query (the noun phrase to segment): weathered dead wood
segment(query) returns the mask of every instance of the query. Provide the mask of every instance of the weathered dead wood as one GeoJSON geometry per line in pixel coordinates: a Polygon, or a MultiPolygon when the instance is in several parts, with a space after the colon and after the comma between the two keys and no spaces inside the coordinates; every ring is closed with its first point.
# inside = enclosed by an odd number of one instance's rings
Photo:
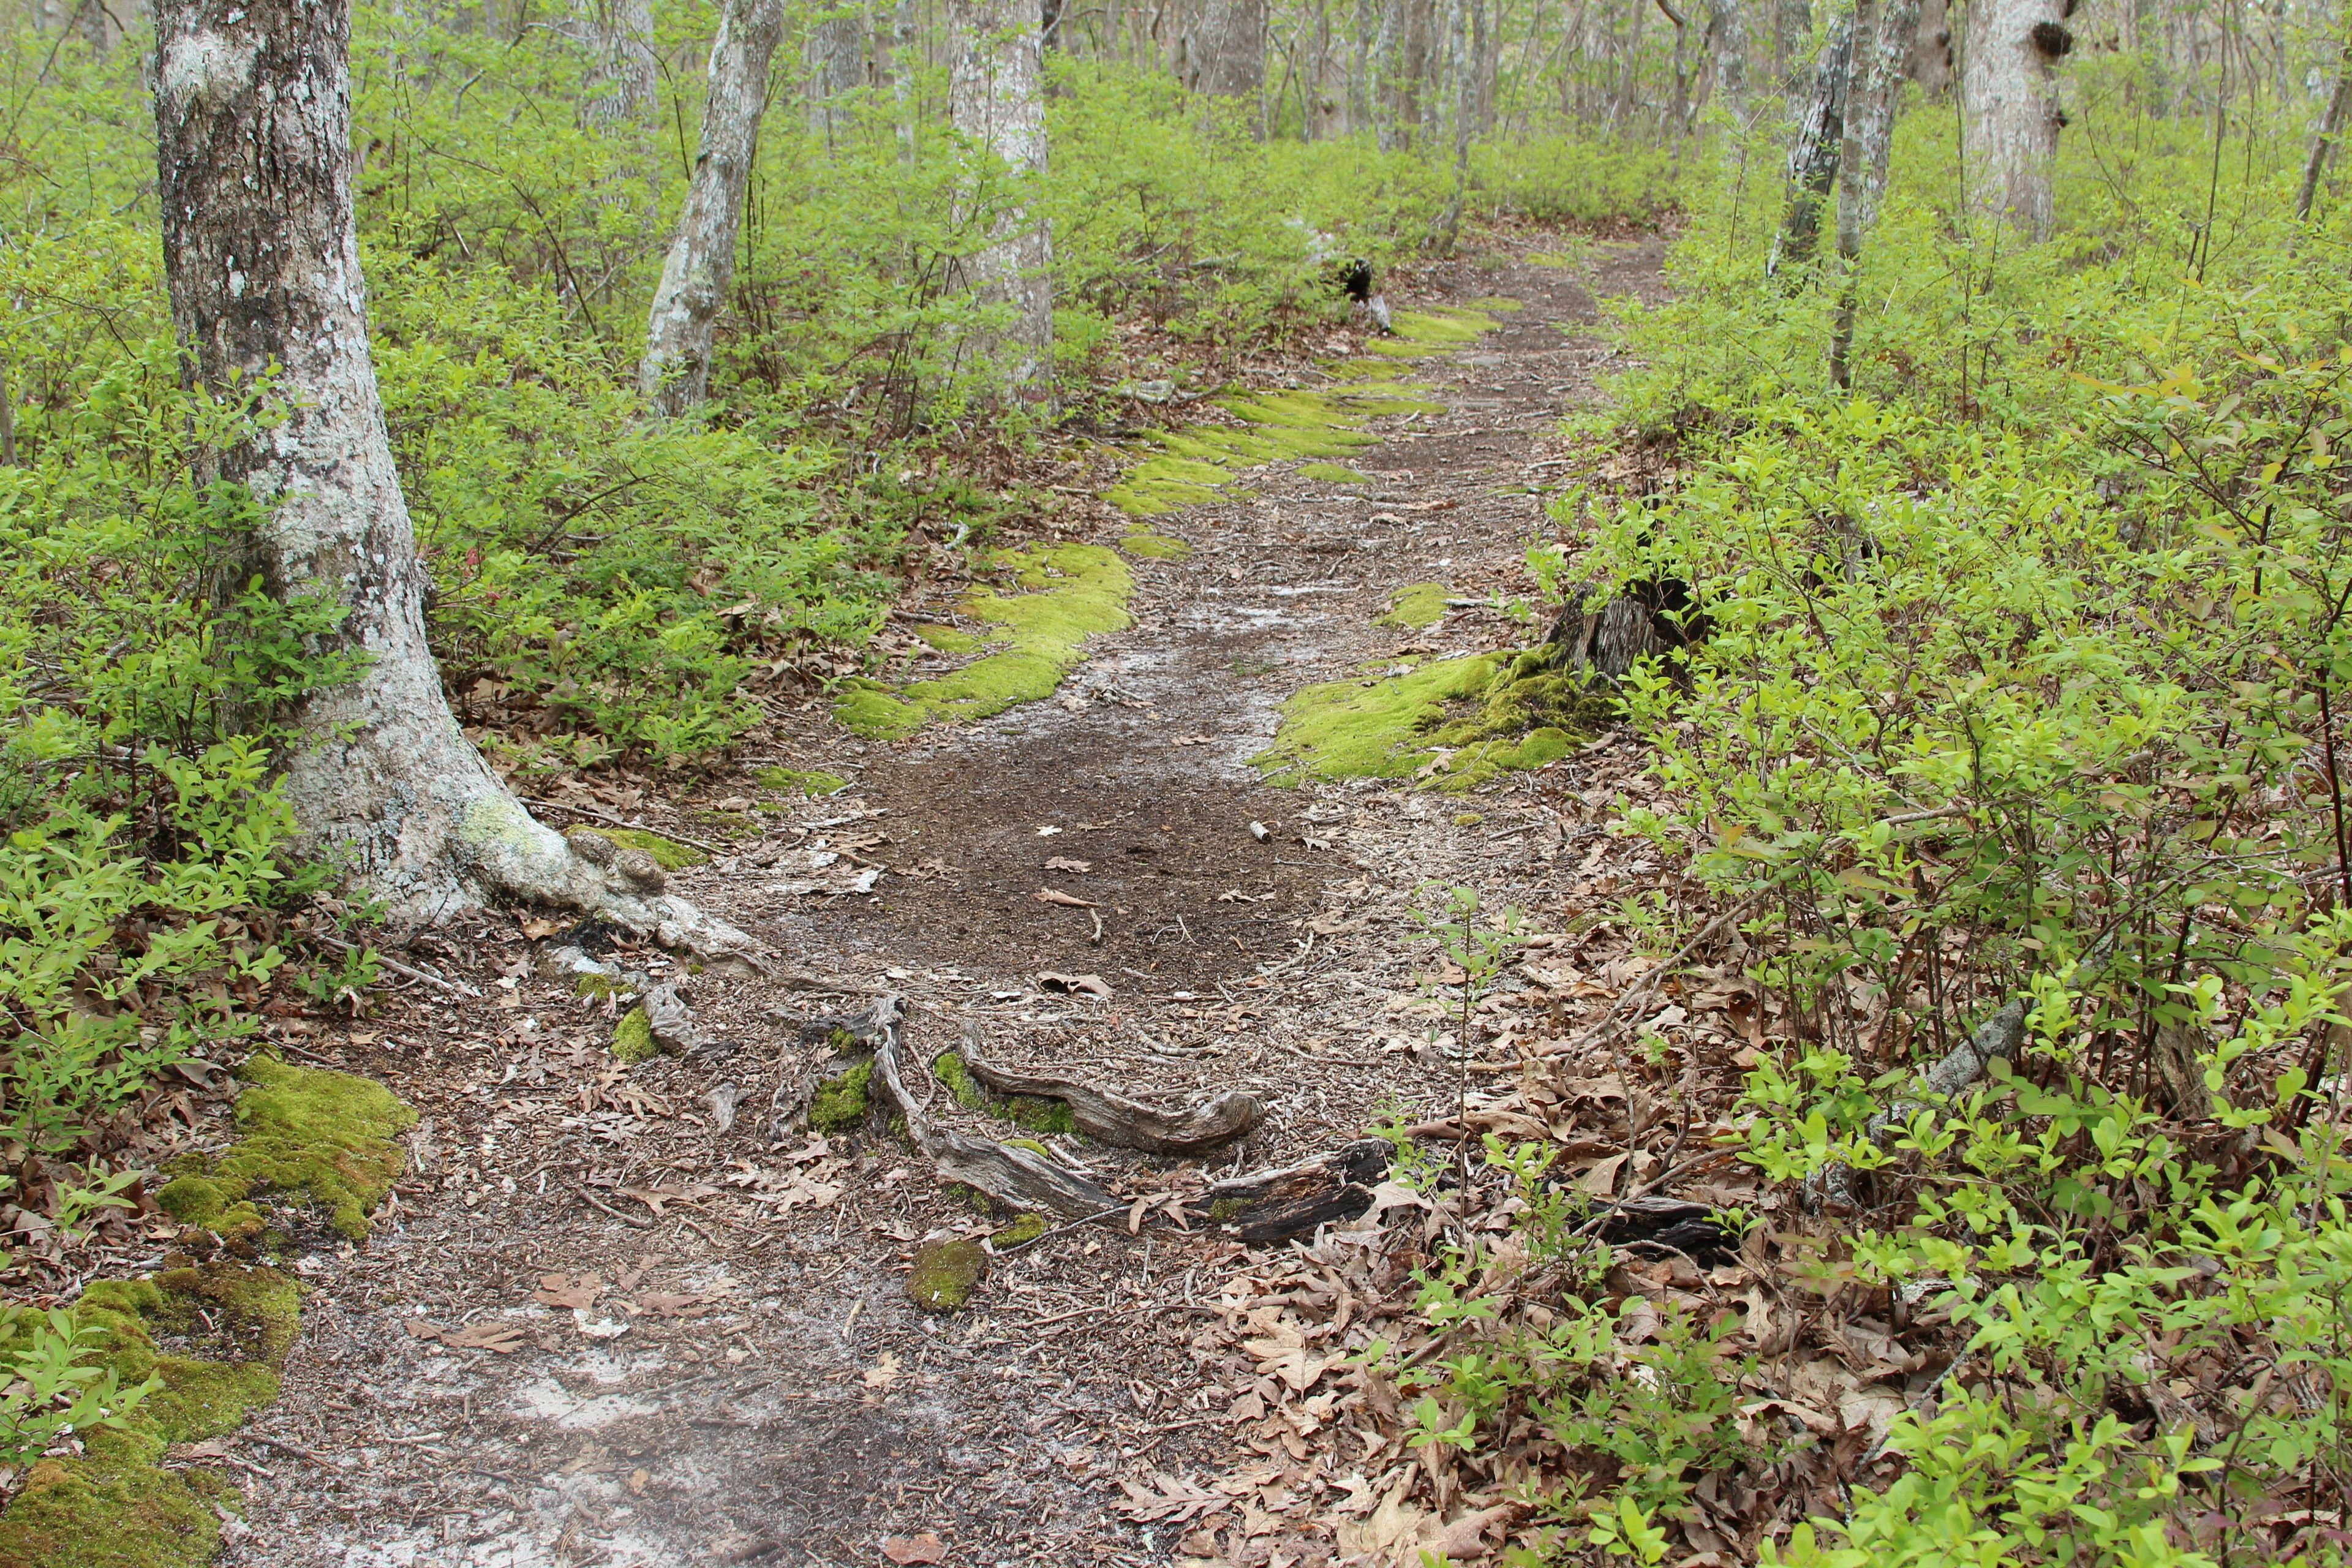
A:
{"type": "Polygon", "coordinates": [[[889,994],[878,1000],[869,1016],[867,1036],[874,1045],[873,1070],[905,1120],[908,1134],[942,1176],[966,1184],[1019,1210],[1045,1210],[1071,1215],[1091,1215],[1119,1206],[1116,1199],[1089,1178],[1055,1164],[1034,1152],[936,1125],[905,1086],[899,1057],[905,1008],[903,998],[889,994]]]}
{"type": "Polygon", "coordinates": [[[1593,608],[1586,608],[1598,585],[1588,584],[1570,592],[1567,606],[1555,623],[1544,644],[1549,666],[1557,671],[1584,673],[1595,685],[1618,686],[1636,664],[1644,658],[1671,653],[1706,637],[1706,622],[1685,584],[1670,579],[1629,584],[1593,608]]]}
{"type": "Polygon", "coordinates": [[[982,1029],[975,1024],[968,1026],[961,1054],[974,1079],[999,1093],[1054,1098],[1067,1104],[1076,1131],[1101,1142],[1162,1154],[1189,1154],[1232,1141],[1255,1130],[1264,1121],[1265,1107],[1259,1098],[1244,1090],[1229,1090],[1202,1104],[1172,1113],[1064,1078],[1016,1071],[991,1062],[984,1054],[982,1029]]]}
{"type": "Polygon", "coordinates": [[[1233,1176],[1210,1185],[1190,1212],[1244,1242],[1262,1243],[1310,1234],[1321,1225],[1354,1219],[1369,1210],[1373,1201],[1372,1186],[1386,1177],[1394,1151],[1381,1138],[1357,1141],[1290,1166],[1233,1176]]]}

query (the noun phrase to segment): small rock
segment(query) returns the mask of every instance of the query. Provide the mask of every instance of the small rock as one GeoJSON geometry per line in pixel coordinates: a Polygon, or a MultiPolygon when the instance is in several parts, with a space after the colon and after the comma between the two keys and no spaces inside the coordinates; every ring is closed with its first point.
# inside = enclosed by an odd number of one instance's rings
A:
{"type": "Polygon", "coordinates": [[[659,892],[667,887],[667,874],[651,853],[640,848],[632,847],[617,850],[612,864],[623,878],[646,891],[659,892]]]}
{"type": "Polygon", "coordinates": [[[611,867],[619,852],[617,847],[608,838],[595,830],[584,827],[574,827],[564,833],[565,840],[572,852],[580,858],[598,867],[611,867]]]}

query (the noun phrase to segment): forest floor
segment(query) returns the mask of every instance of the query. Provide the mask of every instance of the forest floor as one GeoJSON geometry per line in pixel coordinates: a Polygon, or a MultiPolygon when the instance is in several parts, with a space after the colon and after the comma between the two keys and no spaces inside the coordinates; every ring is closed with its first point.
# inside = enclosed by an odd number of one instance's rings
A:
{"type": "MultiPolygon", "coordinates": [[[[611,1014],[533,958],[534,924],[499,916],[403,955],[472,985],[478,999],[398,981],[374,1017],[277,1026],[297,1058],[378,1078],[419,1110],[408,1170],[363,1248],[320,1249],[298,1265],[311,1287],[281,1400],[232,1440],[252,1503],[225,1558],[231,1565],[1154,1563],[1205,1552],[1276,1566],[1332,1558],[1328,1504],[1367,1495],[1333,1434],[1262,1421],[1264,1381],[1235,1348],[1231,1277],[1265,1263],[1232,1239],[1161,1222],[1078,1227],[999,1259],[963,1311],[927,1315],[908,1296],[907,1267],[924,1237],[1001,1226],[949,1194],[914,1151],[880,1131],[771,1142],[764,1108],[810,1017],[858,1012],[884,990],[907,997],[911,1056],[927,1061],[979,1023],[996,1058],[1160,1097],[1253,1089],[1271,1114],[1213,1168],[1055,1140],[1123,1196],[1160,1194],[1333,1147],[1388,1114],[1450,1115],[1458,1092],[1434,956],[1411,916],[1454,884],[1527,912],[1530,963],[1576,961],[1570,920],[1659,869],[1595,821],[1639,762],[1622,736],[1464,796],[1366,780],[1271,788],[1254,768],[1291,692],[1387,658],[1526,647],[1544,627],[1468,604],[1423,630],[1375,626],[1395,590],[1425,582],[1495,605],[1531,593],[1522,555],[1558,469],[1557,424],[1604,367],[1593,296],[1656,291],[1662,241],[1592,242],[1577,268],[1531,259],[1559,237],[1532,237],[1419,275],[1399,305],[1516,299],[1493,334],[1409,367],[1445,411],[1374,421],[1381,443],[1348,458],[1372,484],[1325,484],[1281,464],[1246,477],[1255,494],[1154,520],[1192,553],[1137,563],[1132,627],[1096,640],[1055,699],[889,744],[850,739],[814,709],[767,754],[677,800],[618,795],[586,807],[684,835],[738,808],[758,766],[828,769],[850,780],[673,883],[782,953],[793,979],[692,977],[684,987],[714,1046],[626,1069],[610,1058],[611,1014]],[[812,843],[882,874],[831,884],[785,874],[812,843]],[[1044,973],[1099,975],[1108,997],[1041,989],[1044,973]],[[743,1092],[729,1129],[707,1097],[725,1083],[743,1092]]],[[[1102,471],[1073,459],[1060,535],[1115,542],[1127,521],[1088,495],[1102,471]]],[[[1481,1076],[1513,1070],[1507,1026],[1468,1049],[1481,1076]]]]}

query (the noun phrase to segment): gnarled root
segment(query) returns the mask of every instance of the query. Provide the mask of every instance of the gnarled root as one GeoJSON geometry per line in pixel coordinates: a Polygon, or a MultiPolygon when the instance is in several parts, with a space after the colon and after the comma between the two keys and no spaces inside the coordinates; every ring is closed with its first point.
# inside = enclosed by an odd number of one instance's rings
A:
{"type": "Polygon", "coordinates": [[[1076,1130],[1101,1142],[1162,1154],[1189,1154],[1223,1143],[1254,1131],[1264,1120],[1266,1107],[1257,1096],[1243,1090],[1230,1090],[1200,1106],[1171,1113],[1064,1078],[1014,1071],[990,1062],[984,1055],[980,1026],[968,1024],[962,1055],[973,1077],[996,1092],[1054,1098],[1068,1105],[1076,1130]]]}
{"type": "Polygon", "coordinates": [[[874,1044],[873,1068],[904,1118],[909,1134],[942,1176],[966,1184],[1019,1210],[1045,1210],[1070,1215],[1094,1215],[1119,1206],[1118,1200],[1088,1177],[1056,1164],[1033,1152],[936,1125],[905,1087],[899,1058],[905,1006],[902,997],[887,994],[876,1003],[867,1037],[874,1044]]]}

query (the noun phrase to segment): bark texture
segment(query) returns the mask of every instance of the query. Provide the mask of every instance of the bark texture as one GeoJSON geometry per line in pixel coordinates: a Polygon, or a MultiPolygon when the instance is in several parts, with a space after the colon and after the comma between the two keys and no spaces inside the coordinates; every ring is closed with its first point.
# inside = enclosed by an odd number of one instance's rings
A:
{"type": "Polygon", "coordinates": [[[163,0],[157,8],[159,195],[170,296],[188,376],[220,396],[241,397],[274,365],[281,421],[219,456],[220,477],[247,485],[266,513],[233,570],[256,574],[277,598],[318,597],[347,612],[325,652],[363,653],[369,662],[356,679],[304,696],[293,715],[307,741],[289,760],[285,790],[314,851],[341,859],[405,922],[424,922],[502,894],[590,910],[627,928],[707,951],[757,952],[748,938],[617,868],[575,856],[562,837],[533,820],[489,772],[448,710],[424,626],[426,582],[394,464],[370,352],[352,203],[346,0],[163,0]]]}
{"type": "MultiPolygon", "coordinates": [[[[1023,0],[951,0],[950,120],[971,151],[959,202],[959,221],[970,221],[999,169],[1016,179],[1044,173],[1047,158],[1038,7],[1023,0]]],[[[1050,236],[1043,219],[1033,218],[1017,201],[995,200],[986,240],[967,263],[967,276],[982,305],[1010,306],[1012,321],[1001,333],[971,336],[969,346],[1001,363],[1000,389],[1011,396],[1040,395],[1050,382],[1053,300],[1050,236]]]]}
{"type": "Polygon", "coordinates": [[[2334,140],[2341,132],[2348,108],[2352,110],[2352,42],[2346,44],[2339,59],[2336,79],[2310,149],[2300,187],[2295,209],[2298,221],[2308,218],[2315,199],[2318,184],[2324,174],[2334,140]]]}
{"type": "Polygon", "coordinates": [[[1920,0],[1858,0],[1854,19],[1854,58],[1847,96],[1838,177],[1837,249],[1843,272],[1831,355],[1831,382],[1836,387],[1846,387],[1857,300],[1856,269],[1868,230],[1874,225],[1886,186],[1893,131],[1921,16],[1920,0]]]}
{"type": "Polygon", "coordinates": [[[658,414],[675,416],[700,404],[706,395],[718,318],[731,288],[742,207],[767,96],[771,64],[783,27],[782,0],[727,0],[709,61],[707,101],[698,152],[678,226],[649,312],[646,348],[639,371],[640,389],[658,414]]]}
{"type": "Polygon", "coordinates": [[[1962,95],[1972,188],[1978,203],[2037,238],[2048,234],[2053,219],[2052,168],[2063,123],[2054,64],[2073,48],[2073,37],[2064,25],[2069,0],[1974,0],[1968,16],[1962,95]]]}
{"type": "Polygon", "coordinates": [[[1853,52],[1853,18],[1845,17],[1833,24],[1811,68],[1793,94],[1789,113],[1795,128],[1788,161],[1789,190],[1783,221],[1767,265],[1768,276],[1775,276],[1783,266],[1801,265],[1814,255],[1819,237],[1821,209],[1832,188],[1843,153],[1845,105],[1853,52]]]}
{"type": "Polygon", "coordinates": [[[657,97],[658,69],[653,45],[654,24],[650,0],[596,0],[584,23],[585,37],[596,58],[582,115],[584,123],[606,129],[650,122],[657,97]]]}
{"type": "Polygon", "coordinates": [[[829,143],[848,127],[845,99],[866,83],[867,20],[863,12],[853,9],[824,16],[812,30],[807,46],[810,130],[829,143]]]}
{"type": "Polygon", "coordinates": [[[1192,90],[1212,95],[1235,97],[1257,94],[1265,86],[1265,0],[1202,0],[1185,35],[1184,80],[1192,90]]]}
{"type": "Polygon", "coordinates": [[[1953,79],[1953,37],[1948,0],[1922,0],[1915,40],[1908,68],[1910,76],[1929,97],[1941,100],[1949,92],[1953,79]]]}

